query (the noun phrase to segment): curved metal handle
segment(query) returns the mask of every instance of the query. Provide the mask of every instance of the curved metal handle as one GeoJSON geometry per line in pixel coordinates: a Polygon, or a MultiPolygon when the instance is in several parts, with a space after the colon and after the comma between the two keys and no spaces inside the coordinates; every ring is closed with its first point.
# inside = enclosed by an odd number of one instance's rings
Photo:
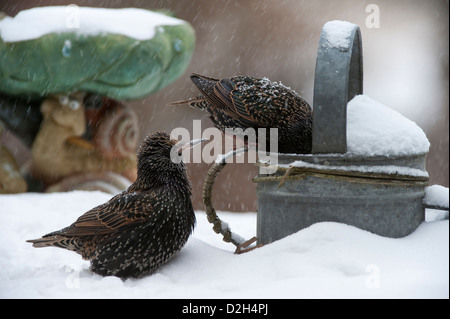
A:
{"type": "Polygon", "coordinates": [[[333,21],[325,24],[320,37],[315,73],[313,108],[313,129],[312,154],[327,153],[347,153],[346,129],[347,115],[347,103],[355,96],[363,93],[363,70],[361,33],[358,26],[344,21],[333,21]]]}

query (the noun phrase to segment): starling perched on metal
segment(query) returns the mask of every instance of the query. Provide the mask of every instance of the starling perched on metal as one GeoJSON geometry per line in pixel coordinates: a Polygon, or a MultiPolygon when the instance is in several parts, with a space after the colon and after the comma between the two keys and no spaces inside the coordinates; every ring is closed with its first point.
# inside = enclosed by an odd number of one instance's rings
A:
{"type": "Polygon", "coordinates": [[[81,254],[83,258],[91,261],[91,271],[101,275],[111,275],[123,278],[142,276],[151,272],[167,261],[184,246],[195,225],[195,217],[191,201],[191,189],[184,165],[179,158],[172,159],[170,155],[180,156],[182,151],[204,140],[195,140],[184,144],[171,138],[166,132],[156,132],[147,137],[138,149],[137,156],[137,179],[130,187],[107,202],[92,209],[81,216],[71,225],[58,231],[50,233],[39,239],[29,240],[36,247],[54,246],[74,251],[81,254]]]}
{"type": "MultiPolygon", "coordinates": [[[[208,111],[214,126],[224,132],[226,128],[255,128],[278,128],[278,153],[310,153],[312,146],[312,113],[311,108],[304,99],[294,91],[280,83],[273,82],[265,78],[260,79],[247,76],[236,76],[220,80],[196,74],[192,74],[191,79],[202,94],[198,98],[172,103],[176,104],[187,104],[195,108],[208,111]]],[[[265,145],[269,146],[269,135],[267,130],[267,141],[265,145]]]]}

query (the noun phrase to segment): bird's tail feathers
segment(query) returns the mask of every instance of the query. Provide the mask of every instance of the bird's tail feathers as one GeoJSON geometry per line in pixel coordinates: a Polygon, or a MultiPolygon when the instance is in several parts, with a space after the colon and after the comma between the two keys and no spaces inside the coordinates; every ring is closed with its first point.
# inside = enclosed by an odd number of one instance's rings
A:
{"type": "Polygon", "coordinates": [[[195,73],[192,73],[190,76],[191,80],[194,81],[197,79],[200,79],[205,81],[209,81],[215,83],[220,81],[219,79],[206,76],[195,73]]]}
{"type": "Polygon", "coordinates": [[[34,248],[51,247],[56,247],[65,249],[77,252],[79,251],[80,247],[75,240],[75,238],[73,238],[57,235],[54,235],[50,236],[45,236],[41,238],[37,239],[27,240],[26,242],[32,243],[34,248]]]}
{"type": "Polygon", "coordinates": [[[204,97],[202,96],[197,96],[199,97],[189,99],[187,100],[178,101],[170,103],[170,105],[184,105],[186,104],[191,107],[196,109],[205,110],[207,107],[207,103],[204,97]]]}
{"type": "Polygon", "coordinates": [[[33,247],[39,248],[44,247],[55,246],[59,241],[63,239],[61,236],[47,236],[49,237],[44,237],[37,239],[27,240],[26,242],[32,243],[33,245],[33,247]]]}

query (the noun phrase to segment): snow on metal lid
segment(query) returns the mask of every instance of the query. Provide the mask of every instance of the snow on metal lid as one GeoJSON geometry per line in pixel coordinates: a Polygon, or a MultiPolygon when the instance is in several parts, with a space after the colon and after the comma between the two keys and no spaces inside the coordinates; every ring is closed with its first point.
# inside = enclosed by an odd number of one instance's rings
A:
{"type": "Polygon", "coordinates": [[[0,21],[0,35],[4,42],[15,42],[35,39],[50,33],[56,33],[73,32],[82,35],[87,35],[91,36],[104,33],[124,35],[139,40],[147,40],[153,37],[157,26],[182,24],[185,21],[159,13],[143,9],[134,8],[112,9],[102,8],[82,7],[74,6],[58,6],[38,7],[21,11],[14,17],[6,17],[0,21]]]}
{"type": "Polygon", "coordinates": [[[366,95],[358,95],[349,102],[347,106],[347,153],[352,155],[373,156],[407,156],[411,155],[424,154],[429,151],[430,144],[423,130],[414,122],[408,119],[396,111],[372,99],[366,95]]]}
{"type": "Polygon", "coordinates": [[[321,171],[325,170],[331,172],[335,171],[344,172],[350,173],[355,172],[363,174],[376,174],[404,176],[414,177],[418,178],[422,178],[422,180],[427,180],[429,176],[428,172],[423,170],[403,166],[391,165],[325,165],[309,163],[301,160],[297,160],[289,164],[281,164],[278,166],[286,168],[292,167],[305,168],[316,169],[321,171]]]}

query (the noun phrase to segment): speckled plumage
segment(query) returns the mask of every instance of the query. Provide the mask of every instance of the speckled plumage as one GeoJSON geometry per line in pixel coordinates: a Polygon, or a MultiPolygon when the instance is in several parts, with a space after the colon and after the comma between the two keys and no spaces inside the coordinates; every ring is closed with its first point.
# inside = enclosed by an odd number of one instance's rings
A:
{"type": "MultiPolygon", "coordinates": [[[[305,100],[294,91],[280,83],[273,82],[265,78],[260,79],[247,76],[236,76],[219,80],[194,74],[190,78],[202,94],[197,98],[177,103],[186,103],[195,108],[206,110],[209,114],[214,126],[223,131],[227,128],[255,128],[278,128],[278,152],[285,153],[310,153],[312,145],[312,110],[305,100]]],[[[267,130],[267,145],[269,145],[269,135],[267,130]]]]}
{"type": "Polygon", "coordinates": [[[150,273],[167,261],[184,246],[195,225],[195,217],[191,201],[191,191],[184,164],[173,162],[170,157],[171,148],[179,141],[170,139],[169,134],[162,132],[156,132],[146,138],[139,148],[137,155],[138,161],[137,180],[125,191],[115,196],[109,201],[90,210],[81,216],[71,225],[58,231],[50,233],[39,239],[29,241],[36,247],[54,246],[74,251],[81,254],[83,258],[91,261],[91,271],[101,275],[111,275],[123,278],[138,277],[150,273]]]}

